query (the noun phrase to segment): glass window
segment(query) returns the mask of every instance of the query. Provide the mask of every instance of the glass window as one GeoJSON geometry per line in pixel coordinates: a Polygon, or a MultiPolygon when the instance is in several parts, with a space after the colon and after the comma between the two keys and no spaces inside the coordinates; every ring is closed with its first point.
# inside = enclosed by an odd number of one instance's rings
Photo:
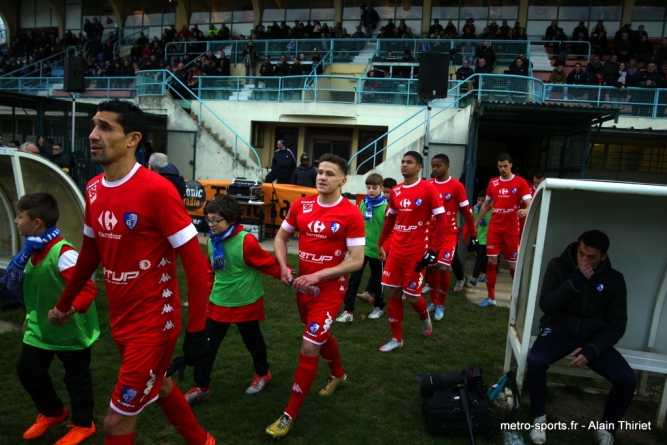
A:
{"type": "MultiPolygon", "coordinates": [[[[489,10],[489,19],[496,20],[500,20],[504,19],[511,20],[516,20],[518,17],[518,6],[511,6],[497,7],[491,6],[489,10]]],[[[510,24],[511,27],[514,24],[510,24]]]]}
{"type": "Polygon", "coordinates": [[[557,3],[549,4],[542,0],[530,0],[528,8],[528,20],[557,20],[557,3]]]}
{"type": "Polygon", "coordinates": [[[589,13],[589,6],[562,6],[559,8],[558,19],[561,20],[587,20],[589,13]]]}
{"type": "Polygon", "coordinates": [[[641,20],[643,21],[632,22],[631,26],[633,30],[637,30],[639,25],[643,25],[649,39],[660,38],[661,36],[665,35],[664,30],[664,25],[666,25],[662,22],[655,22],[645,21],[641,20]]]}
{"type": "Polygon", "coordinates": [[[234,3],[228,0],[212,0],[211,17],[211,21],[218,23],[230,23],[232,19],[233,4],[234,3]]]}
{"type": "Polygon", "coordinates": [[[621,0],[592,0],[591,3],[590,20],[619,21],[621,20],[622,6],[621,0]]]}
{"type": "Polygon", "coordinates": [[[658,20],[663,21],[665,14],[665,6],[635,6],[633,9],[632,20],[644,20],[653,21],[658,20]]]}
{"type": "Polygon", "coordinates": [[[437,18],[441,21],[450,19],[455,20],[459,18],[459,7],[432,7],[432,20],[437,18]]]}

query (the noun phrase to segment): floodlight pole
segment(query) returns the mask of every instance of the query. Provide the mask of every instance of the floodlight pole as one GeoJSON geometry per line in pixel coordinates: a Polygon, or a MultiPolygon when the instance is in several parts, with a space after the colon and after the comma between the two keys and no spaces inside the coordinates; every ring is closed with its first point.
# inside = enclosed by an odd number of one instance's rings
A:
{"type": "Polygon", "coordinates": [[[75,152],[75,124],[76,102],[76,93],[72,92],[70,92],[70,93],[72,100],[72,124],[71,145],[71,153],[74,154],[75,152]]]}
{"type": "Polygon", "coordinates": [[[422,170],[422,176],[425,180],[430,178],[430,174],[427,173],[429,164],[428,165],[429,145],[430,132],[431,110],[432,110],[430,98],[427,102],[427,106],[426,127],[425,131],[424,140],[423,154],[424,164],[422,170]]]}

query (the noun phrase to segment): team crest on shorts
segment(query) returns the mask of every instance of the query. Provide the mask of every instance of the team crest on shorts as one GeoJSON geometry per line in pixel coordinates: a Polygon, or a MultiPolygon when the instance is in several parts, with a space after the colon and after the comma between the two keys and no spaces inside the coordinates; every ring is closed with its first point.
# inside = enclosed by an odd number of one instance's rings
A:
{"type": "Polygon", "coordinates": [[[444,255],[445,260],[446,259],[449,259],[451,255],[450,252],[446,252],[444,255]]]}
{"type": "Polygon", "coordinates": [[[332,233],[336,233],[340,228],[340,224],[336,222],[332,222],[330,225],[330,229],[332,233]]]}
{"type": "Polygon", "coordinates": [[[308,330],[311,335],[315,336],[318,330],[319,330],[320,326],[319,324],[315,322],[311,322],[311,323],[308,330]]]}
{"type": "Polygon", "coordinates": [[[126,212],[125,214],[124,212],[124,222],[128,229],[133,230],[136,226],[138,222],[138,215],[135,213],[130,212],[126,212]]]}
{"type": "Polygon", "coordinates": [[[122,388],[121,396],[124,402],[128,403],[135,399],[137,395],[137,391],[129,387],[126,386],[122,388]]]}
{"type": "Polygon", "coordinates": [[[408,287],[410,290],[414,290],[416,288],[417,284],[416,282],[412,281],[410,283],[409,281],[408,287]]]}

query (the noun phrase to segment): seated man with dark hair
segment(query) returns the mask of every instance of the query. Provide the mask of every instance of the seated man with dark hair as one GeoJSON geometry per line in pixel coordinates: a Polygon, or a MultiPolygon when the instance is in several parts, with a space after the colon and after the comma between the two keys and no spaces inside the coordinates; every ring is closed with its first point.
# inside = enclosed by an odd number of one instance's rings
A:
{"type": "Polygon", "coordinates": [[[571,243],[558,258],[551,259],[543,279],[539,305],[544,314],[540,320],[540,334],[535,341],[528,357],[528,385],[535,425],[530,432],[531,441],[537,445],[546,443],[546,410],[547,382],[546,373],[551,364],[569,355],[574,357],[569,367],[586,366],[609,381],[612,387],[607,397],[601,421],[594,432],[596,443],[602,445],[610,445],[614,443],[613,434],[618,428],[632,400],[637,381],[634,373],[622,355],[613,347],[624,335],[627,323],[627,292],[623,275],[611,267],[607,252],[609,245],[609,237],[599,230],[590,230],[580,235],[577,242],[571,243]]]}

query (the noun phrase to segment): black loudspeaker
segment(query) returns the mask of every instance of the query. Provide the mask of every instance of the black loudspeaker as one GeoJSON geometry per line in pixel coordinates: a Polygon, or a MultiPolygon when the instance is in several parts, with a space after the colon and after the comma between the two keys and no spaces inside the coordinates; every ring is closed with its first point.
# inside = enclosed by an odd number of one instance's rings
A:
{"type": "Polygon", "coordinates": [[[450,56],[446,54],[426,52],[421,54],[419,68],[418,91],[418,95],[429,99],[440,98],[445,98],[447,95],[448,79],[450,56]]]}
{"type": "Polygon", "coordinates": [[[69,55],[65,57],[63,91],[70,92],[78,92],[80,93],[85,92],[84,69],[84,60],[78,57],[69,55]]]}

